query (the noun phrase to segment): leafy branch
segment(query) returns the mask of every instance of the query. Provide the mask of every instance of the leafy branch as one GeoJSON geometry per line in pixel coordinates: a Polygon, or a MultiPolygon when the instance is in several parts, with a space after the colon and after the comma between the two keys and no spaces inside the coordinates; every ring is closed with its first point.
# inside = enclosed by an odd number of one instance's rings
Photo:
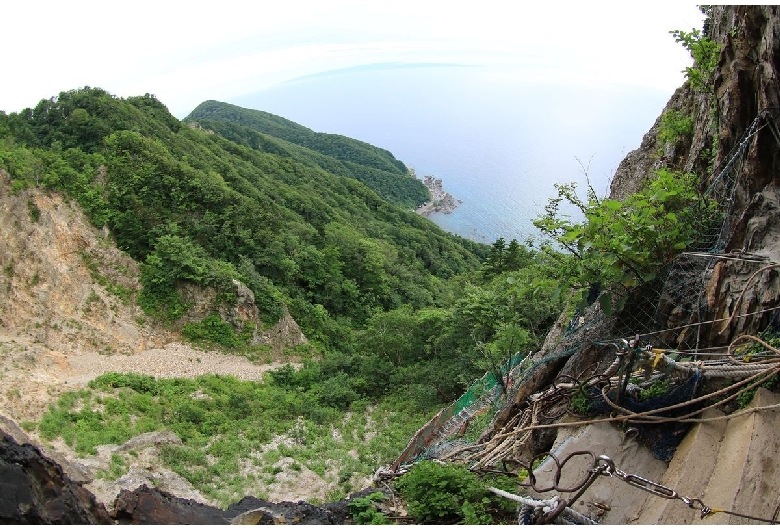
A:
{"type": "MultiPolygon", "coordinates": [[[[710,208],[697,193],[695,176],[662,169],[643,189],[622,201],[611,199],[598,200],[592,188],[588,190],[587,199],[583,200],[576,195],[576,184],[556,184],[558,196],[550,199],[543,215],[533,221],[535,226],[574,256],[569,269],[563,273],[565,280],[581,294],[581,306],[591,302],[599,290],[619,285],[633,287],[653,280],[660,269],[694,242],[702,219],[707,218],[701,213],[710,208]],[[574,206],[583,214],[584,222],[575,222],[559,211],[563,200],[574,206]]],[[[611,313],[612,296],[607,291],[598,298],[605,313],[611,313]]]]}
{"type": "Polygon", "coordinates": [[[690,82],[692,87],[697,90],[710,92],[714,91],[714,73],[717,67],[720,50],[720,45],[704,35],[700,30],[692,29],[689,33],[682,30],[674,30],[670,31],[676,42],[681,43],[689,52],[694,60],[694,64],[683,71],[690,82]]]}

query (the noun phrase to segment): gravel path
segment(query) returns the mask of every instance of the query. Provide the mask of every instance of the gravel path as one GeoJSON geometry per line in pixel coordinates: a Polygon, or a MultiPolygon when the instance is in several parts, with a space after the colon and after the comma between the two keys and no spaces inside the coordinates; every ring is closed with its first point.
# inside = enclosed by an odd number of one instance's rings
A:
{"type": "Polygon", "coordinates": [[[104,373],[111,372],[133,372],[164,378],[181,377],[191,378],[207,374],[229,375],[244,380],[260,380],[264,372],[282,367],[284,363],[256,364],[243,357],[197,350],[181,343],[171,343],[160,349],[150,349],[134,355],[114,355],[108,356],[92,353],[70,356],[67,360],[73,371],[66,380],[67,384],[76,383],[85,383],[104,373]]]}
{"type": "Polygon", "coordinates": [[[10,337],[0,332],[0,385],[5,391],[0,393],[0,413],[16,419],[38,421],[48,405],[55,401],[62,392],[81,389],[91,380],[107,372],[132,372],[166,378],[180,377],[191,378],[206,374],[229,375],[244,380],[260,381],[265,372],[279,368],[286,363],[255,364],[244,357],[199,350],[188,345],[174,342],[159,348],[146,350],[133,355],[102,355],[93,351],[51,350],[25,337],[10,337]]]}

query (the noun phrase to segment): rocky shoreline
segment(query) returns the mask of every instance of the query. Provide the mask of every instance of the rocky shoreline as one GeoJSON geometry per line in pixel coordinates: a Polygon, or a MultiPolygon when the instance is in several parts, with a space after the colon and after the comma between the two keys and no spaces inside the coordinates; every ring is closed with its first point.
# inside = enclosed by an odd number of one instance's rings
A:
{"type": "Polygon", "coordinates": [[[462,201],[454,198],[451,194],[445,191],[443,187],[442,179],[438,179],[431,175],[426,175],[423,180],[430,193],[431,200],[419,206],[415,211],[419,215],[427,216],[435,212],[449,214],[453,212],[462,201]]]}

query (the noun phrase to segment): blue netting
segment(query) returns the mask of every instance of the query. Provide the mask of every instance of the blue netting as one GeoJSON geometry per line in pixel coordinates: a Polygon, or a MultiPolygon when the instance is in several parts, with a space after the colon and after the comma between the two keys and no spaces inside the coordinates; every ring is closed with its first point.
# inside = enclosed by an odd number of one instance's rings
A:
{"type": "MultiPolygon", "coordinates": [[[[685,436],[690,428],[691,424],[674,422],[655,424],[631,424],[638,430],[637,441],[650,446],[654,457],[667,462],[671,460],[679,444],[685,436]]],[[[665,394],[642,401],[636,399],[629,395],[624,396],[619,405],[633,412],[649,412],[689,401],[695,398],[703,385],[704,377],[701,372],[697,372],[684,382],[678,385],[665,394]]],[[[599,389],[593,387],[589,390],[590,404],[590,412],[594,414],[604,414],[614,411],[603,398],[599,389]]],[[[671,418],[678,417],[699,410],[705,406],[702,402],[675,409],[671,411],[653,415],[671,418]]],[[[617,403],[617,388],[607,393],[611,401],[617,403]]]]}

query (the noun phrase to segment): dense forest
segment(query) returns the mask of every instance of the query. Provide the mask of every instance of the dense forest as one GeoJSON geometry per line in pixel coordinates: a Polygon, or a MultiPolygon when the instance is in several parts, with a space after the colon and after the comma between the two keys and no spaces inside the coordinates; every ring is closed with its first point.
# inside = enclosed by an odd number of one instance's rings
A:
{"type": "Polygon", "coordinates": [[[201,104],[186,118],[184,122],[197,122],[200,126],[218,133],[224,137],[246,146],[265,152],[293,158],[302,163],[320,168],[333,174],[351,177],[359,180],[389,202],[412,209],[429,200],[429,194],[422,182],[409,175],[409,171],[404,164],[387,151],[341,135],[318,133],[288,120],[268,113],[214,101],[208,101],[201,104]]]}

